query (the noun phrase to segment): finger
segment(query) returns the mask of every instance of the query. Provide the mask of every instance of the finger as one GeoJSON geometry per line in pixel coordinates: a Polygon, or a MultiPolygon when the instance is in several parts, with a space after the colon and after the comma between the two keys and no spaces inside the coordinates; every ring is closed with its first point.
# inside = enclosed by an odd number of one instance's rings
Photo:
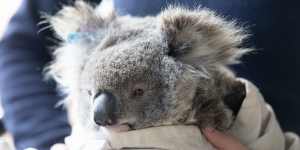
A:
{"type": "Polygon", "coordinates": [[[52,146],[50,150],[67,150],[67,148],[65,144],[56,144],[52,146]]]}
{"type": "Polygon", "coordinates": [[[207,128],[203,130],[203,131],[208,141],[215,147],[220,150],[246,150],[246,147],[244,146],[237,140],[231,136],[227,135],[216,130],[211,128],[207,128]]]}

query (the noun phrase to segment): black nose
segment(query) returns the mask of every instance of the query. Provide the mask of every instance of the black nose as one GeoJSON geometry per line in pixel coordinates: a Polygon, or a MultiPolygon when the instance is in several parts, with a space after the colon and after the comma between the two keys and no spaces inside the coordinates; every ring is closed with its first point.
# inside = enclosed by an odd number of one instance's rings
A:
{"type": "Polygon", "coordinates": [[[109,92],[102,92],[95,97],[94,102],[94,119],[95,123],[102,126],[111,125],[115,124],[116,119],[115,114],[117,105],[116,104],[116,99],[113,94],[112,94],[109,92]]]}

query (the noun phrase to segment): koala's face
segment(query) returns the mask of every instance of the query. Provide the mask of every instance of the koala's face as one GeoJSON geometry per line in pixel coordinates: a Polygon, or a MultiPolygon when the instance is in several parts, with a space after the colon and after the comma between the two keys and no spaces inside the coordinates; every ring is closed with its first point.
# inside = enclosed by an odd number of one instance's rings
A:
{"type": "MultiPolygon", "coordinates": [[[[95,49],[84,66],[80,77],[82,89],[86,94],[85,98],[81,100],[86,100],[91,105],[86,113],[91,113],[97,123],[101,125],[118,124],[128,124],[134,129],[165,124],[174,124],[188,116],[183,116],[187,111],[191,109],[192,102],[191,101],[195,92],[196,85],[190,81],[189,86],[191,87],[182,90],[179,96],[186,99],[183,102],[178,102],[178,97],[176,89],[180,88],[178,84],[184,85],[183,77],[185,68],[182,64],[166,54],[167,47],[160,41],[155,38],[143,33],[139,33],[146,37],[141,38],[137,34],[129,40],[126,39],[118,44],[104,49],[95,49]],[[178,107],[179,103],[183,104],[182,108],[178,107]]],[[[197,83],[198,79],[194,78],[194,82],[197,83]]]]}
{"type": "Polygon", "coordinates": [[[90,124],[103,126],[127,124],[133,129],[138,129],[153,126],[176,124],[186,124],[204,122],[213,122],[210,124],[224,124],[229,118],[227,111],[234,106],[224,106],[228,103],[232,104],[232,98],[238,98],[238,104],[245,93],[237,83],[233,81],[233,76],[229,77],[224,71],[225,65],[233,63],[246,50],[240,48],[241,40],[245,37],[242,31],[236,28],[233,23],[228,23],[207,10],[188,10],[181,8],[171,8],[154,17],[139,18],[111,16],[107,18],[100,17],[93,8],[82,2],[77,2],[74,7],[64,9],[50,20],[57,34],[64,40],[69,41],[69,33],[76,33],[78,40],[66,42],[64,46],[58,49],[55,54],[56,59],[50,67],[50,73],[64,86],[68,88],[70,97],[76,101],[78,109],[78,116],[83,124],[90,124]]]}

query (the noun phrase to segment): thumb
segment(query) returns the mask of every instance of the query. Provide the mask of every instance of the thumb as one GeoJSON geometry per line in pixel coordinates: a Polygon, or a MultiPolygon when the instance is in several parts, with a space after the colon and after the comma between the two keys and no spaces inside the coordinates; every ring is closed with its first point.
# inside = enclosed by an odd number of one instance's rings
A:
{"type": "Polygon", "coordinates": [[[238,141],[238,140],[231,136],[220,132],[214,129],[210,128],[207,128],[203,130],[203,132],[207,139],[213,146],[219,150],[247,150],[247,148],[238,141]]]}

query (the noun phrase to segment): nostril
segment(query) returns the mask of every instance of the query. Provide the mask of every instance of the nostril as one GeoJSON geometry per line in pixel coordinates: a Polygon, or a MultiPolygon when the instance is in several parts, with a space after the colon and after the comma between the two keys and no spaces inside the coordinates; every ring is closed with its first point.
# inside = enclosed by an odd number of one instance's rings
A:
{"type": "Polygon", "coordinates": [[[115,123],[115,121],[111,120],[113,119],[103,120],[99,120],[98,118],[98,120],[94,118],[95,123],[100,126],[114,125],[115,123]]]}
{"type": "Polygon", "coordinates": [[[104,120],[98,120],[94,118],[95,123],[100,126],[106,126],[107,124],[108,123],[104,120]]]}
{"type": "Polygon", "coordinates": [[[105,126],[104,122],[103,122],[99,120],[94,119],[94,121],[97,125],[101,126],[105,126]]]}

